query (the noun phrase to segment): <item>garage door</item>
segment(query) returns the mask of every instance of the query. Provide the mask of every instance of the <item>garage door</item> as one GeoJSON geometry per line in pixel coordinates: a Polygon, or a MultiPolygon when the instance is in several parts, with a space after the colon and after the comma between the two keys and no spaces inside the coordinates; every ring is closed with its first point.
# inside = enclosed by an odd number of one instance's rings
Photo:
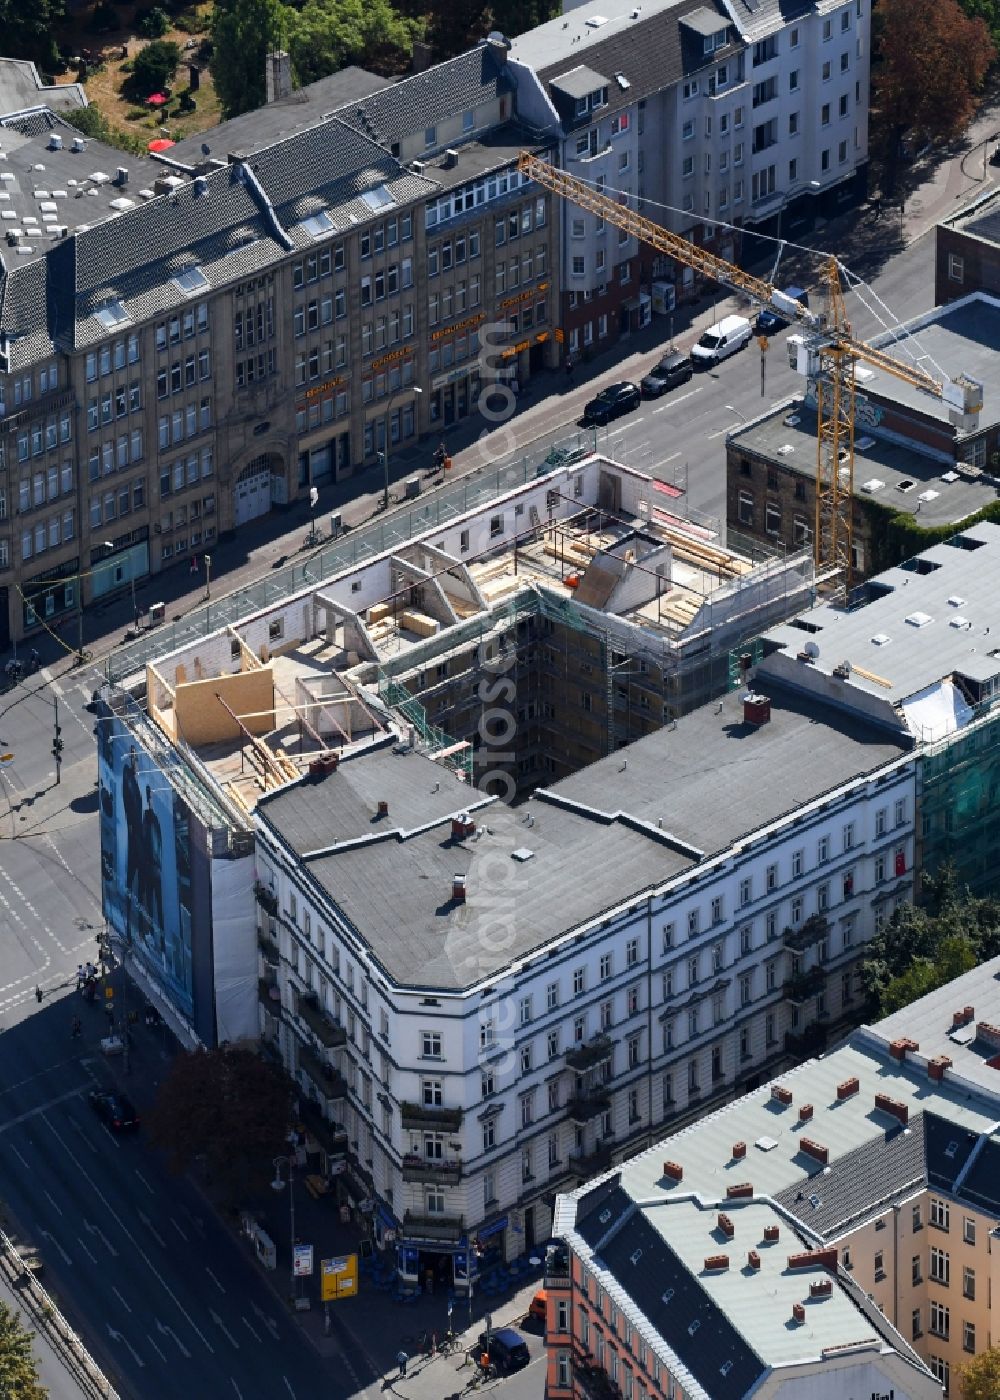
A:
{"type": "Polygon", "coordinates": [[[255,468],[251,475],[248,470],[241,474],[236,484],[235,523],[238,527],[253,519],[269,512],[271,505],[271,479],[269,467],[262,470],[255,468]]]}

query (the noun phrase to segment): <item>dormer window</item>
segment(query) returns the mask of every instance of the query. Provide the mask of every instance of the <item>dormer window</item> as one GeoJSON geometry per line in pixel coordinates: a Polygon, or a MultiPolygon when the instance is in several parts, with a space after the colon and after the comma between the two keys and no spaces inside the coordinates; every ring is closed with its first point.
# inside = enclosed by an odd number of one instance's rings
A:
{"type": "Polygon", "coordinates": [[[582,117],[586,115],[588,110],[588,99],[585,97],[577,99],[575,113],[577,117],[582,117]]]}
{"type": "Polygon", "coordinates": [[[725,47],[728,41],[728,29],[725,28],[703,38],[703,51],[705,55],[710,55],[718,49],[725,47]]]}

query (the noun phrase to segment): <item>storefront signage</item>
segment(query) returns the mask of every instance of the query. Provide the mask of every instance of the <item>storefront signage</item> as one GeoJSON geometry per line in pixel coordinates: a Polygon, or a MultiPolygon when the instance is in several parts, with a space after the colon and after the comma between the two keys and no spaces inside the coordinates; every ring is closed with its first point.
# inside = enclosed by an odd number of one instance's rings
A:
{"type": "Polygon", "coordinates": [[[432,332],[430,336],[430,341],[435,342],[480,325],[485,319],[485,313],[480,313],[454,325],[432,332]]]}
{"type": "Polygon", "coordinates": [[[486,1239],[505,1230],[508,1225],[508,1218],[504,1216],[479,1230],[478,1235],[478,1243],[486,1239]]]}
{"type": "Polygon", "coordinates": [[[517,304],[523,301],[531,299],[546,292],[548,288],[548,283],[541,283],[536,287],[528,288],[516,295],[507,298],[499,304],[503,308],[517,304]]]}
{"type": "Polygon", "coordinates": [[[410,352],[406,349],[402,348],[391,352],[372,362],[370,367],[372,371],[376,371],[385,366],[399,361],[406,358],[410,352]]]}
{"type": "Polygon", "coordinates": [[[326,381],[307,390],[305,396],[307,402],[326,393],[330,390],[339,386],[344,382],[344,376],[337,376],[326,381]]]}

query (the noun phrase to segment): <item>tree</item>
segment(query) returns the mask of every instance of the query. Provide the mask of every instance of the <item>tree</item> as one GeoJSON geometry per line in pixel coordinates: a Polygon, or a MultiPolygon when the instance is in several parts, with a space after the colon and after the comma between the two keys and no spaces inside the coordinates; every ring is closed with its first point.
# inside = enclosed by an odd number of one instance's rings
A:
{"type": "Polygon", "coordinates": [[[289,15],[289,48],[297,79],[304,85],[353,63],[385,75],[398,74],[407,71],[413,40],[421,30],[420,22],[401,16],[388,0],[308,0],[302,9],[289,15]]]}
{"type": "Polygon", "coordinates": [[[152,39],[162,38],[167,32],[170,26],[169,17],[164,9],[156,6],[139,13],[135,18],[137,32],[144,37],[152,39]]]}
{"type": "Polygon", "coordinates": [[[53,28],[62,15],[62,0],[7,0],[0,0],[0,33],[3,37],[2,46],[4,56],[35,61],[44,71],[53,71],[60,66],[58,50],[53,37],[53,28]]]}
{"type": "Polygon", "coordinates": [[[261,1165],[270,1168],[272,1157],[280,1151],[287,1137],[294,1089],[284,1072],[252,1050],[236,1047],[178,1055],[161,1087],[152,1113],[147,1119],[152,1141],[167,1152],[171,1170],[180,1174],[202,1157],[212,1175],[236,1200],[261,1165]]]}
{"type": "Polygon", "coordinates": [[[875,12],[877,19],[875,95],[881,121],[890,140],[890,167],[898,159],[899,143],[905,133],[911,130],[933,141],[952,141],[964,128],[975,110],[975,96],[996,53],[984,19],[966,17],[957,0],[882,0],[875,12]]]}
{"type": "Polygon", "coordinates": [[[213,14],[211,32],[214,47],[211,65],[213,79],[224,117],[229,118],[263,105],[266,94],[266,54],[286,46],[289,10],[280,0],[216,0],[213,14]]]}
{"type": "Polygon", "coordinates": [[[12,1310],[4,1303],[0,1303],[0,1394],[7,1400],[45,1400],[49,1393],[39,1382],[39,1365],[32,1352],[32,1341],[34,1334],[21,1326],[20,1313],[12,1310]]]}
{"type": "Polygon", "coordinates": [[[142,100],[161,91],[172,83],[181,55],[180,47],[174,41],[156,40],[147,45],[137,53],[127,85],[131,93],[142,100]]]}
{"type": "Polygon", "coordinates": [[[431,22],[431,36],[437,61],[442,61],[463,52],[477,44],[491,29],[492,17],[488,0],[444,0],[434,12],[431,22]]]}
{"type": "Polygon", "coordinates": [[[994,1346],[979,1354],[961,1369],[962,1400],[996,1400],[1000,1395],[1000,1346],[994,1346]]]}
{"type": "Polygon", "coordinates": [[[508,38],[512,38],[529,30],[545,22],[559,12],[559,5],[551,0],[492,0],[493,25],[508,38]]]}

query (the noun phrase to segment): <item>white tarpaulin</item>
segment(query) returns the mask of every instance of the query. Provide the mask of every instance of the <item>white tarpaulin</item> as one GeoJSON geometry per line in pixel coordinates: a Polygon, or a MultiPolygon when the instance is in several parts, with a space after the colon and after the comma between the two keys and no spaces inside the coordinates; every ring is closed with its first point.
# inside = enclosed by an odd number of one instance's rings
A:
{"type": "Polygon", "coordinates": [[[902,701],[902,709],[910,732],[919,740],[926,743],[937,741],[967,725],[973,719],[973,712],[958,688],[951,679],[944,679],[902,701]]]}
{"type": "Polygon", "coordinates": [[[212,863],[212,930],[214,961],[214,983],[218,1041],[237,1041],[248,1038],[256,1040],[259,1033],[257,1003],[257,959],[253,855],[238,859],[215,859],[212,863]]]}

